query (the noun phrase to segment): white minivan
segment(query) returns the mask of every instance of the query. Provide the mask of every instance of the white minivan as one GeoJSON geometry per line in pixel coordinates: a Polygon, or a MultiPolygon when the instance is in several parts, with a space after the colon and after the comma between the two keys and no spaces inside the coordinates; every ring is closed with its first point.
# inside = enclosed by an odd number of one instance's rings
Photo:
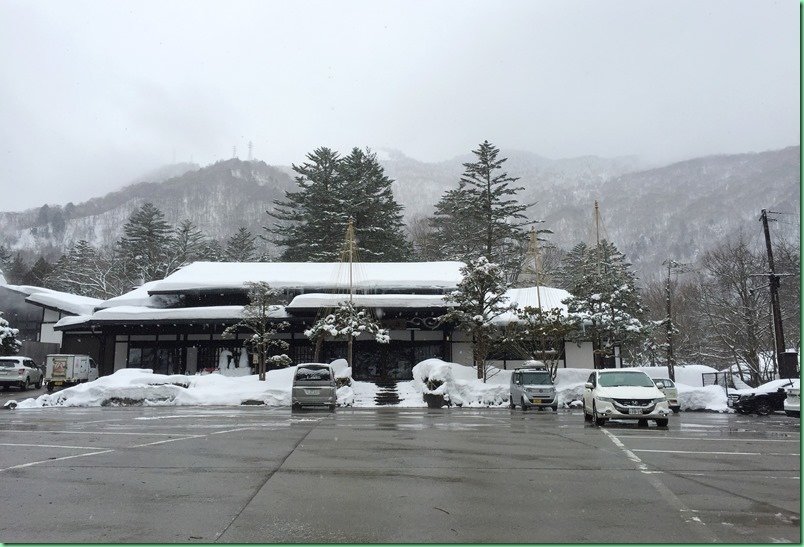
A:
{"type": "Polygon", "coordinates": [[[529,367],[517,369],[512,372],[509,393],[509,406],[512,410],[519,404],[524,411],[533,407],[541,409],[549,407],[556,411],[558,407],[556,392],[549,370],[545,367],[529,367]]]}
{"type": "Polygon", "coordinates": [[[658,427],[667,427],[669,420],[668,416],[672,413],[666,396],[656,386],[652,379],[644,371],[621,369],[606,369],[593,372],[589,377],[584,387],[583,403],[584,419],[600,426],[604,425],[608,419],[638,420],[641,425],[647,425],[647,420],[655,420],[658,427]]]}

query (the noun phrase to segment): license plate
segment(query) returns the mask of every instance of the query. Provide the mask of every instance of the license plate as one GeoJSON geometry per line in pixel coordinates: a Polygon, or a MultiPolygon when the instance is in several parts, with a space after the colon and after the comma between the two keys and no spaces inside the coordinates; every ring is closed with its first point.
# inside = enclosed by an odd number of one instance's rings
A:
{"type": "Polygon", "coordinates": [[[635,408],[629,408],[629,414],[641,414],[643,413],[641,409],[635,408]]]}
{"type": "Polygon", "coordinates": [[[317,395],[319,394],[319,390],[317,389],[305,389],[305,394],[310,395],[317,395]]]}
{"type": "Polygon", "coordinates": [[[532,403],[537,404],[541,404],[542,402],[542,400],[540,399],[532,399],[532,403]]]}
{"type": "Polygon", "coordinates": [[[63,382],[61,381],[52,381],[54,382],[50,382],[54,385],[62,385],[63,382]]]}

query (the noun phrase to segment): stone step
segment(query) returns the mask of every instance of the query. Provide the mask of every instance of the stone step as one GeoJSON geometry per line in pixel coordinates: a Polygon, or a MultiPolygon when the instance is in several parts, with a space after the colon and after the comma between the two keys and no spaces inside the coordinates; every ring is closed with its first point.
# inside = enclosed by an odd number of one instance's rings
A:
{"type": "Polygon", "coordinates": [[[379,380],[374,383],[378,386],[378,390],[375,396],[375,403],[380,406],[386,406],[397,405],[400,401],[396,387],[396,381],[392,380],[379,380]]]}

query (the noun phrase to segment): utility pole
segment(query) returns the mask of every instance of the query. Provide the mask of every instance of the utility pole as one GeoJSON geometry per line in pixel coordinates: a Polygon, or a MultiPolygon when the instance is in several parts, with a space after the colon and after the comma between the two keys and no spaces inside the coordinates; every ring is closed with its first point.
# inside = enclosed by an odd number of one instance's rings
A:
{"type": "Polygon", "coordinates": [[[666,340],[667,348],[667,363],[669,376],[671,380],[675,381],[674,373],[675,361],[673,350],[673,335],[672,306],[671,274],[674,269],[677,274],[686,270],[681,269],[688,265],[679,263],[673,260],[667,260],[662,263],[667,266],[667,275],[665,291],[666,300],[667,326],[666,340]]]}
{"type": "Polygon", "coordinates": [[[787,357],[783,330],[779,296],[778,291],[780,283],[780,275],[775,274],[775,269],[768,223],[777,219],[768,219],[768,211],[762,208],[760,219],[763,225],[769,269],[769,283],[773,321],[776,356],[776,361],[780,377],[790,377],[795,375],[795,356],[787,357]],[[792,366],[792,370],[788,370],[792,366]]]}
{"type": "MultiPolygon", "coordinates": [[[[350,293],[349,298],[350,308],[353,312],[354,287],[353,282],[354,241],[355,243],[354,221],[353,217],[350,216],[348,220],[347,233],[347,244],[349,263],[349,287],[350,293]]],[[[349,368],[353,365],[353,341],[354,337],[349,332],[347,343],[347,359],[349,368]]]]}

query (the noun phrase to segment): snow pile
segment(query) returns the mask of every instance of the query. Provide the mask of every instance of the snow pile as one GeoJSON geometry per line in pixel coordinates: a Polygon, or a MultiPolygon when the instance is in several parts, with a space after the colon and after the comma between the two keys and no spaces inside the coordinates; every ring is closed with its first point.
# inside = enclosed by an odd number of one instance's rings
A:
{"type": "Polygon", "coordinates": [[[247,401],[258,401],[271,406],[289,406],[292,381],[296,366],[269,372],[265,382],[260,382],[255,375],[231,377],[215,373],[195,376],[154,374],[151,369],[122,369],[109,376],[102,377],[92,382],[84,383],[50,394],[45,394],[35,399],[27,399],[20,402],[17,408],[30,408],[55,406],[76,407],[130,405],[239,405],[247,401]]]}
{"type": "Polygon", "coordinates": [[[489,378],[486,383],[476,378],[476,372],[473,367],[447,362],[433,358],[421,362],[413,367],[413,389],[422,394],[433,394],[442,395],[454,406],[485,407],[507,405],[509,398],[509,385],[511,372],[492,368],[488,374],[489,378]]]}
{"type": "Polygon", "coordinates": [[[700,387],[687,386],[687,385],[676,383],[678,394],[678,399],[681,410],[706,410],[722,412],[728,412],[727,399],[726,392],[724,388],[718,385],[711,385],[700,387]]]}
{"type": "Polygon", "coordinates": [[[592,371],[590,369],[570,368],[559,368],[556,372],[556,377],[554,380],[559,407],[576,407],[582,405],[584,386],[592,371]]]}

